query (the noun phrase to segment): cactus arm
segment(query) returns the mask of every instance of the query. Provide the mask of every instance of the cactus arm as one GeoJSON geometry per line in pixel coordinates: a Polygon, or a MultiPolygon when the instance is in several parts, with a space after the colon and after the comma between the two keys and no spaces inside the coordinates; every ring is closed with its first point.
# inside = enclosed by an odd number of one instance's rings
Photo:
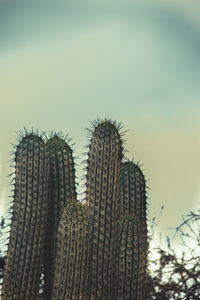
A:
{"type": "Polygon", "coordinates": [[[79,203],[73,202],[75,203],[68,204],[64,210],[59,224],[57,236],[57,244],[56,255],[55,272],[56,276],[54,277],[52,299],[62,300],[81,299],[84,291],[85,280],[86,276],[85,272],[86,268],[85,266],[87,259],[85,250],[87,247],[86,235],[87,227],[87,212],[85,206],[79,203]]]}
{"type": "Polygon", "coordinates": [[[87,187],[86,196],[86,202],[91,210],[91,230],[89,254],[88,255],[91,260],[91,265],[88,271],[88,282],[89,286],[88,299],[110,299],[115,289],[113,288],[115,284],[115,249],[116,249],[115,238],[118,211],[119,193],[120,183],[119,178],[122,154],[122,144],[120,136],[116,128],[111,122],[106,121],[96,125],[92,138],[88,154],[88,161],[86,183],[87,187]]]}
{"type": "Polygon", "coordinates": [[[14,195],[14,201],[13,214],[11,224],[11,229],[7,254],[6,259],[6,263],[3,282],[3,300],[16,299],[36,299],[38,292],[38,286],[40,275],[44,244],[44,237],[46,226],[47,196],[48,184],[47,180],[48,168],[48,159],[45,152],[45,145],[41,137],[31,134],[24,137],[20,142],[16,151],[16,171],[14,195]]]}
{"type": "Polygon", "coordinates": [[[117,289],[117,300],[130,300],[128,299],[136,300],[144,300],[143,296],[140,283],[141,279],[140,277],[141,267],[143,260],[142,254],[140,250],[141,244],[141,233],[140,233],[138,221],[133,218],[135,217],[126,217],[121,219],[120,226],[119,254],[118,264],[117,289]]]}
{"type": "Polygon", "coordinates": [[[123,162],[122,171],[122,175],[120,212],[121,218],[119,224],[119,235],[118,246],[119,250],[118,257],[117,291],[117,300],[126,299],[141,300],[145,299],[145,282],[147,262],[147,253],[148,249],[147,234],[146,209],[146,193],[145,189],[146,187],[145,178],[139,166],[131,161],[123,162]],[[131,266],[134,268],[131,270],[131,266]]]}
{"type": "Polygon", "coordinates": [[[48,139],[46,143],[47,153],[49,157],[50,170],[49,183],[49,193],[48,202],[49,206],[48,215],[46,237],[45,247],[44,254],[44,299],[49,300],[52,292],[53,279],[55,266],[56,245],[57,241],[56,241],[58,225],[63,211],[66,204],[70,202],[75,200],[76,196],[75,178],[74,159],[73,160],[72,150],[66,141],[58,135],[54,134],[51,138],[48,139]]]}

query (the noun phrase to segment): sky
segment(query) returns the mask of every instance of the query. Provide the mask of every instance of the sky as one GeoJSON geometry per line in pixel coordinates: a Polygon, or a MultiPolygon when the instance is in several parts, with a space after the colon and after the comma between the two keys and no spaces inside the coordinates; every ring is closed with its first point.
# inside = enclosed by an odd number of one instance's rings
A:
{"type": "Polygon", "coordinates": [[[124,147],[127,151],[126,156],[142,163],[148,186],[149,219],[158,214],[162,205],[166,206],[159,220],[158,230],[166,234],[171,233],[167,228],[179,226],[183,215],[200,207],[200,142],[199,138],[200,120],[200,24],[199,15],[200,5],[198,1],[155,1],[116,1],[102,1],[26,0],[0,0],[0,173],[0,215],[5,214],[8,204],[8,196],[12,194],[7,175],[13,171],[9,166],[9,161],[12,157],[12,144],[16,144],[16,133],[25,127],[29,130],[38,128],[40,132],[53,130],[68,133],[76,144],[73,148],[77,166],[77,176],[82,175],[81,168],[82,155],[88,142],[86,127],[92,127],[90,122],[98,118],[107,118],[121,122],[128,131],[126,135],[124,147]]]}

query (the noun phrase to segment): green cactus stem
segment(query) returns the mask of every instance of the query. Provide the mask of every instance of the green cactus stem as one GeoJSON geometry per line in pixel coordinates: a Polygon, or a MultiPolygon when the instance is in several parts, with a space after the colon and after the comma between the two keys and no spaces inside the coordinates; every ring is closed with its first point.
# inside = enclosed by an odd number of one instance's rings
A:
{"type": "Polygon", "coordinates": [[[143,229],[147,240],[147,229],[146,212],[147,206],[146,185],[146,181],[142,171],[138,164],[136,164],[132,161],[127,161],[122,164],[122,177],[121,198],[120,213],[121,217],[128,215],[132,215],[137,217],[141,220],[143,229]]]}
{"type": "Polygon", "coordinates": [[[55,268],[54,261],[55,263],[57,229],[63,210],[65,206],[76,198],[75,173],[74,165],[74,161],[72,153],[72,150],[65,139],[55,133],[52,137],[47,140],[46,144],[50,167],[49,174],[49,188],[48,207],[49,205],[48,213],[47,226],[45,247],[44,254],[44,299],[49,300],[52,292],[53,279],[55,268]]]}
{"type": "Polygon", "coordinates": [[[122,182],[121,189],[121,197],[120,210],[121,220],[119,228],[120,235],[119,238],[118,270],[117,281],[117,299],[128,299],[139,300],[145,299],[145,282],[147,263],[148,244],[147,237],[146,206],[146,185],[145,178],[139,166],[131,161],[125,161],[122,166],[122,174],[121,178],[122,182]]]}
{"type": "Polygon", "coordinates": [[[117,293],[116,300],[142,300],[146,299],[145,296],[145,281],[146,259],[146,243],[144,239],[143,233],[141,229],[142,225],[138,218],[132,216],[128,216],[122,218],[119,223],[119,238],[117,274],[117,293]]]}
{"type": "Polygon", "coordinates": [[[87,230],[88,226],[87,211],[84,205],[75,201],[75,202],[68,204],[64,210],[59,224],[57,236],[57,247],[55,269],[55,275],[54,279],[53,286],[52,300],[68,300],[77,299],[75,300],[83,299],[83,295],[85,287],[86,281],[86,269],[87,259],[86,255],[87,251],[87,230]]]}
{"type": "Polygon", "coordinates": [[[33,300],[37,299],[38,293],[38,288],[41,271],[41,266],[42,262],[46,227],[47,197],[48,187],[48,158],[45,149],[45,145],[41,137],[35,134],[31,133],[22,138],[17,147],[15,158],[15,182],[14,195],[13,212],[11,222],[11,229],[8,248],[6,258],[6,263],[3,281],[3,293],[2,300],[12,300],[16,299],[25,300],[33,300]]]}
{"type": "Polygon", "coordinates": [[[88,284],[89,288],[86,299],[108,299],[115,299],[115,292],[116,246],[116,237],[118,210],[120,198],[120,173],[122,154],[122,143],[120,135],[116,126],[110,121],[105,120],[105,121],[95,124],[95,128],[92,136],[88,154],[88,159],[86,181],[86,203],[90,209],[91,225],[90,247],[89,248],[90,265],[88,271],[88,284]]]}

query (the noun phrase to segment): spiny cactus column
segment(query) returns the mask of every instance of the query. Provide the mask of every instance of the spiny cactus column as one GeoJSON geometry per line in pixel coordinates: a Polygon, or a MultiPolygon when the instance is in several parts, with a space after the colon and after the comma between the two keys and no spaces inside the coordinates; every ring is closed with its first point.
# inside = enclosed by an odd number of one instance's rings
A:
{"type": "Polygon", "coordinates": [[[147,263],[147,236],[146,213],[146,203],[145,180],[144,176],[139,166],[130,161],[123,163],[122,174],[121,203],[121,218],[119,224],[119,240],[118,249],[119,249],[118,258],[117,293],[117,299],[120,300],[126,299],[139,300],[145,300],[145,279],[147,263]]]}
{"type": "Polygon", "coordinates": [[[14,206],[3,286],[3,300],[36,300],[37,296],[42,262],[44,275],[44,300],[145,300],[145,281],[148,245],[147,240],[146,205],[145,178],[139,166],[129,161],[122,164],[122,142],[118,126],[113,122],[106,120],[102,122],[97,121],[91,138],[88,155],[86,182],[86,201],[84,205],[78,202],[76,198],[75,177],[74,163],[71,149],[63,138],[55,134],[44,144],[42,138],[35,134],[29,134],[20,141],[16,153],[16,174],[14,196],[14,206]]]}
{"type": "Polygon", "coordinates": [[[120,223],[119,238],[119,256],[117,268],[117,274],[118,272],[117,281],[117,300],[145,300],[144,281],[144,275],[146,266],[145,261],[146,261],[145,252],[145,241],[141,229],[141,225],[138,219],[132,216],[128,216],[121,219],[120,223]]]}
{"type": "Polygon", "coordinates": [[[11,230],[6,260],[6,264],[3,282],[3,300],[33,300],[37,299],[38,287],[41,271],[41,267],[44,245],[46,225],[47,199],[48,181],[47,183],[48,173],[48,160],[45,149],[45,145],[41,137],[33,134],[29,134],[22,139],[17,147],[15,159],[16,169],[15,180],[13,213],[11,223],[11,230]]]}
{"type": "Polygon", "coordinates": [[[128,215],[136,216],[140,219],[143,224],[143,228],[147,236],[146,212],[147,207],[146,186],[146,181],[142,171],[138,164],[136,164],[132,161],[127,161],[122,164],[122,173],[121,180],[122,178],[121,197],[121,204],[120,213],[121,217],[128,215]]]}
{"type": "Polygon", "coordinates": [[[55,274],[53,286],[52,300],[75,300],[84,299],[83,296],[85,288],[86,282],[86,273],[87,255],[86,257],[88,242],[87,244],[88,225],[87,212],[85,207],[82,203],[74,202],[67,205],[62,215],[58,228],[56,256],[55,270],[55,274]]]}
{"type": "Polygon", "coordinates": [[[55,269],[56,240],[58,225],[64,208],[67,204],[76,199],[75,174],[74,166],[74,162],[72,154],[72,150],[64,139],[59,136],[54,134],[51,138],[47,140],[46,145],[49,158],[50,167],[49,176],[49,189],[48,206],[49,204],[45,247],[44,254],[44,299],[49,300],[52,292],[53,276],[55,269]]]}
{"type": "Polygon", "coordinates": [[[86,203],[91,210],[90,216],[92,221],[91,226],[91,232],[88,255],[90,258],[90,265],[88,271],[88,280],[89,288],[86,299],[103,299],[115,299],[115,279],[116,257],[115,253],[116,249],[116,231],[117,219],[119,212],[118,210],[120,197],[120,171],[122,155],[122,143],[119,132],[114,124],[109,121],[105,121],[98,124],[96,124],[89,148],[88,157],[88,162],[86,180],[86,203]]]}

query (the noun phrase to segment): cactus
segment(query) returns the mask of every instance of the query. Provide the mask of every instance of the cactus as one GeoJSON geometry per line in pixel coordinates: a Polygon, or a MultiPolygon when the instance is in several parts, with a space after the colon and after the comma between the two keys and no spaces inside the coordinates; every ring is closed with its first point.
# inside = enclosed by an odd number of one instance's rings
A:
{"type": "Polygon", "coordinates": [[[143,235],[140,221],[137,217],[131,216],[126,216],[120,220],[119,243],[118,250],[119,248],[118,258],[117,275],[117,300],[130,300],[128,299],[137,300],[141,300],[146,299],[145,295],[144,276],[146,264],[145,263],[146,258],[145,255],[145,241],[143,235]]]}
{"type": "Polygon", "coordinates": [[[67,203],[72,202],[76,197],[75,177],[74,162],[72,154],[72,150],[68,144],[65,137],[54,133],[51,138],[48,139],[46,143],[46,150],[49,157],[49,182],[48,205],[48,213],[46,235],[45,247],[44,252],[44,299],[49,300],[52,292],[53,278],[54,271],[55,265],[56,241],[57,231],[58,226],[63,210],[67,203]]]}
{"type": "Polygon", "coordinates": [[[19,144],[16,155],[16,183],[13,216],[7,259],[7,265],[3,284],[6,297],[4,300],[17,299],[36,299],[42,262],[44,273],[44,290],[43,299],[72,300],[102,300],[121,299],[145,300],[145,282],[148,244],[147,239],[146,204],[145,178],[139,166],[131,161],[122,162],[123,154],[122,140],[120,132],[120,125],[107,119],[94,123],[94,129],[90,140],[86,171],[86,195],[84,205],[77,200],[76,196],[74,163],[71,149],[64,138],[56,134],[52,135],[45,144],[40,137],[31,135],[23,139],[19,144]],[[33,227],[39,224],[43,241],[37,236],[37,232],[27,237],[26,233],[31,223],[33,227]],[[42,164],[43,168],[37,176],[33,176],[36,168],[42,164]],[[32,198],[35,194],[35,185],[38,185],[37,198],[32,198]],[[30,248],[37,251],[38,259],[30,248]],[[17,291],[18,281],[22,283],[17,291]],[[41,203],[40,192],[44,198],[41,203]],[[26,275],[28,280],[23,282],[26,275]],[[40,217],[39,222],[35,217],[40,217]],[[38,152],[43,154],[38,156],[38,152]],[[21,195],[18,195],[20,189],[21,195]]]}
{"type": "Polygon", "coordinates": [[[87,259],[86,255],[87,239],[87,228],[88,224],[87,219],[87,212],[85,207],[82,203],[73,202],[68,204],[64,210],[59,224],[57,238],[57,247],[55,269],[55,275],[53,286],[52,300],[55,299],[60,300],[83,299],[82,297],[85,288],[86,266],[87,259]]]}
{"type": "Polygon", "coordinates": [[[141,300],[145,298],[145,281],[147,262],[147,251],[148,247],[147,240],[146,207],[146,185],[144,176],[139,166],[131,161],[125,161],[122,166],[121,202],[120,211],[119,233],[118,248],[119,249],[118,258],[117,293],[116,299],[120,300],[125,299],[141,300]]]}
{"type": "Polygon", "coordinates": [[[3,300],[18,299],[22,300],[29,299],[35,300],[38,293],[38,287],[41,270],[42,257],[44,249],[44,245],[46,224],[48,178],[48,160],[45,149],[45,145],[41,137],[31,133],[22,138],[16,150],[15,161],[16,167],[13,210],[9,243],[7,253],[3,284],[3,300]]]}
{"type": "Polygon", "coordinates": [[[121,198],[121,206],[120,213],[121,217],[125,216],[130,215],[137,217],[141,222],[142,230],[143,228],[144,239],[146,242],[146,249],[147,247],[147,219],[146,214],[147,206],[146,185],[146,181],[142,171],[138,164],[136,164],[132,161],[128,160],[122,164],[122,175],[121,198]]]}
{"type": "Polygon", "coordinates": [[[117,220],[119,213],[120,189],[120,173],[122,154],[122,143],[121,138],[115,125],[108,121],[106,121],[96,125],[91,141],[88,154],[88,161],[86,183],[86,203],[91,210],[91,227],[92,225],[90,240],[91,240],[88,254],[91,260],[91,266],[88,271],[88,281],[90,289],[87,295],[87,299],[108,299],[115,298],[115,290],[114,286],[115,282],[116,254],[116,240],[117,220]]]}

